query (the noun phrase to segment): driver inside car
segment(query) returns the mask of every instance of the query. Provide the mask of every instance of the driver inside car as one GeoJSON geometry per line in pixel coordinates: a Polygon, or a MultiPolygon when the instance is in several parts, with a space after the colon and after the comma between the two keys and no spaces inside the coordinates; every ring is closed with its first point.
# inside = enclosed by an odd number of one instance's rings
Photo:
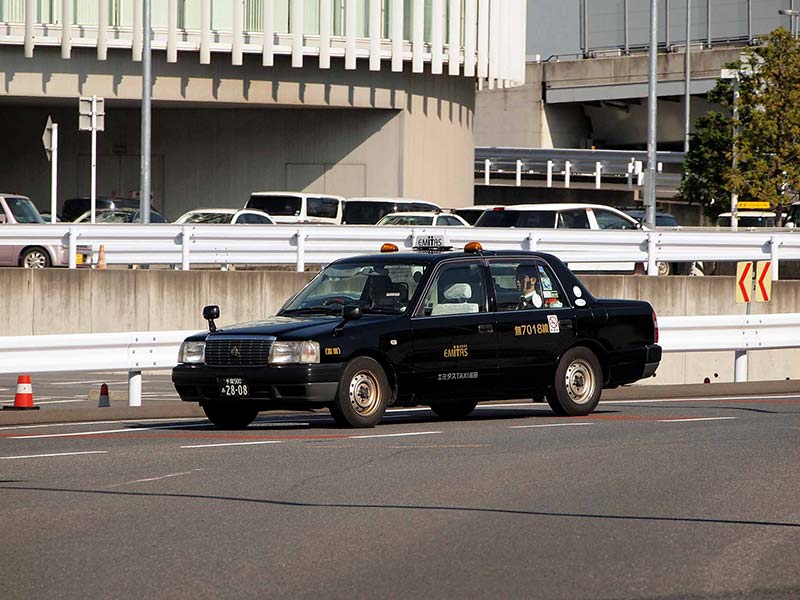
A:
{"type": "Polygon", "coordinates": [[[516,310],[525,310],[542,308],[543,302],[539,281],[536,273],[536,269],[534,265],[520,264],[515,271],[515,280],[516,286],[520,294],[520,299],[516,310]]]}

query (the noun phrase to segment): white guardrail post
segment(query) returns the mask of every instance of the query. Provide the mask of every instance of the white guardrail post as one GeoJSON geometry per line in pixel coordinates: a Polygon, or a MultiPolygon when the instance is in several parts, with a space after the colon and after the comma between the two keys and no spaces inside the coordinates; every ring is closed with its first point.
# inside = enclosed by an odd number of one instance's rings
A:
{"type": "Polygon", "coordinates": [[[142,375],[141,371],[135,370],[130,370],[128,373],[128,389],[129,407],[140,407],[142,404],[142,375]]]}
{"type": "Polygon", "coordinates": [[[772,281],[779,281],[779,247],[781,243],[774,235],[770,237],[770,257],[772,264],[771,271],[771,275],[772,281]]]}
{"type": "Polygon", "coordinates": [[[305,272],[305,246],[306,234],[303,229],[298,229],[296,233],[296,245],[297,249],[296,270],[298,272],[305,272]]]}
{"type": "Polygon", "coordinates": [[[571,169],[572,165],[571,161],[565,161],[565,165],[564,186],[565,188],[569,188],[571,179],[571,169]]]}
{"type": "Polygon", "coordinates": [[[486,159],[484,163],[484,184],[488,186],[489,184],[490,186],[490,175],[491,161],[490,159],[486,159]]]}
{"type": "Polygon", "coordinates": [[[516,164],[516,187],[520,187],[522,183],[522,160],[517,159],[516,164]]]}
{"type": "Polygon", "coordinates": [[[657,259],[657,243],[656,237],[658,235],[654,232],[648,232],[647,237],[647,272],[648,276],[658,276],[657,259]]]}
{"type": "Polygon", "coordinates": [[[181,228],[181,267],[183,271],[190,270],[190,254],[191,234],[188,227],[185,226],[181,228]]]}
{"type": "Polygon", "coordinates": [[[598,161],[596,162],[595,177],[595,188],[599,190],[601,187],[602,167],[602,163],[598,161]]]}
{"type": "Polygon", "coordinates": [[[77,238],[79,234],[77,232],[74,228],[70,228],[67,235],[68,239],[68,247],[69,269],[77,269],[77,238]]]}
{"type": "Polygon", "coordinates": [[[547,187],[552,189],[553,179],[553,172],[554,164],[552,160],[547,160],[547,187]]]}

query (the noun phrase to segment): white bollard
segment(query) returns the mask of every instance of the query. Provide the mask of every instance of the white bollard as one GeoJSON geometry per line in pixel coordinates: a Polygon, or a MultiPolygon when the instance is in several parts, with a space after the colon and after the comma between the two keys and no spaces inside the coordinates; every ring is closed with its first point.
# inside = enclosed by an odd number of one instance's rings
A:
{"type": "Polygon", "coordinates": [[[738,383],[740,382],[748,382],[748,355],[746,350],[736,350],[735,356],[734,382],[738,383]]]}

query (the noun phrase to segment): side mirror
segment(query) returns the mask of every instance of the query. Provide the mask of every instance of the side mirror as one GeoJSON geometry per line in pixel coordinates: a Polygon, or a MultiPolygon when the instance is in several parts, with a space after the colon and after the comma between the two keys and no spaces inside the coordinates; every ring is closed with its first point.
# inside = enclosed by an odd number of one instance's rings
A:
{"type": "Polygon", "coordinates": [[[218,305],[206,305],[203,310],[203,318],[208,321],[209,325],[209,331],[213,333],[218,330],[213,320],[220,318],[220,309],[218,305]]]}
{"type": "Polygon", "coordinates": [[[342,318],[346,321],[356,320],[360,319],[363,315],[360,306],[356,305],[345,305],[342,309],[342,318]]]}

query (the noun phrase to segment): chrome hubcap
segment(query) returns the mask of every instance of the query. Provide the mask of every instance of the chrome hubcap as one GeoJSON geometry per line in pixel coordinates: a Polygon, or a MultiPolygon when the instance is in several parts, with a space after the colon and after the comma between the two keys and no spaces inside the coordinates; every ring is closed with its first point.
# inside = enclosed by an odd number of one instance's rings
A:
{"type": "Polygon", "coordinates": [[[40,252],[32,252],[27,255],[24,260],[23,265],[26,268],[44,268],[46,265],[46,257],[40,252]]]}
{"type": "Polygon", "coordinates": [[[376,412],[380,404],[381,398],[379,383],[370,371],[359,371],[352,379],[349,386],[349,399],[353,408],[359,415],[368,416],[376,412]]]}
{"type": "Polygon", "coordinates": [[[596,383],[593,371],[589,363],[582,359],[575,359],[569,366],[566,372],[565,380],[567,393],[572,401],[577,404],[584,404],[590,401],[593,396],[595,391],[596,383]]]}

